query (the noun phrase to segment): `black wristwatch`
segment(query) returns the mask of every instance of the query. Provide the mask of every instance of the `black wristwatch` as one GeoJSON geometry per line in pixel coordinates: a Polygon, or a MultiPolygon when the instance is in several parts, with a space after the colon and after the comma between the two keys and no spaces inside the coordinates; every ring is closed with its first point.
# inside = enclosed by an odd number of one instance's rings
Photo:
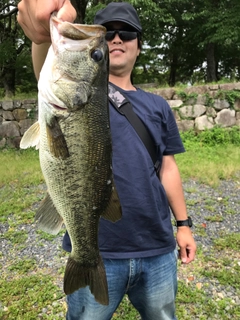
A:
{"type": "Polygon", "coordinates": [[[193,224],[192,225],[192,221],[191,217],[187,217],[189,218],[186,220],[182,220],[176,221],[176,226],[179,227],[183,226],[187,226],[191,228],[193,224]]]}

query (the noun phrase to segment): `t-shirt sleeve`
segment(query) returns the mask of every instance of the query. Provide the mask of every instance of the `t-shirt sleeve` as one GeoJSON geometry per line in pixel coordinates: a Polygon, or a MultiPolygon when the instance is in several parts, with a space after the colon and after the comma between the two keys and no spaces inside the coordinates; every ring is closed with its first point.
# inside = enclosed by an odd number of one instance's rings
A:
{"type": "Polygon", "coordinates": [[[168,108],[167,113],[167,130],[166,143],[166,147],[164,151],[163,155],[171,155],[180,153],[185,152],[185,151],[180,135],[176,122],[174,115],[169,105],[167,103],[168,108]]]}

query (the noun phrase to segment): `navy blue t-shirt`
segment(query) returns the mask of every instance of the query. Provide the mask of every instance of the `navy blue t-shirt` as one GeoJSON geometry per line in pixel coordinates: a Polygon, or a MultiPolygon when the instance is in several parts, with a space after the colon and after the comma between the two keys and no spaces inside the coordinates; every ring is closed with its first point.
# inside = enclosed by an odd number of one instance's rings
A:
{"type": "MultiPolygon", "coordinates": [[[[146,148],[132,126],[125,117],[118,112],[111,104],[110,107],[110,120],[112,139],[113,155],[112,162],[114,182],[118,193],[122,209],[122,219],[114,223],[101,218],[99,228],[99,246],[102,257],[114,259],[135,258],[148,257],[166,253],[173,251],[176,245],[171,222],[171,215],[165,191],[159,179],[156,174],[152,160],[146,148]]],[[[158,152],[158,158],[161,163],[163,155],[171,155],[184,152],[184,148],[179,133],[172,111],[168,104],[162,97],[144,91],[140,89],[136,91],[126,91],[119,89],[129,100],[132,104],[134,110],[148,128],[154,139],[158,152]]],[[[67,232],[63,240],[63,248],[67,251],[71,251],[71,244],[67,232]]]]}

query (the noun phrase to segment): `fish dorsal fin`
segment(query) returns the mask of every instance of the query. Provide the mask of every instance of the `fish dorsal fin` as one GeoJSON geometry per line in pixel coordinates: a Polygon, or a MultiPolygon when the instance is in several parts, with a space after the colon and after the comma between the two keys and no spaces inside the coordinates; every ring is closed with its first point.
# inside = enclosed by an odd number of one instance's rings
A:
{"type": "Polygon", "coordinates": [[[109,220],[113,222],[115,222],[121,219],[122,217],[122,212],[120,203],[116,188],[114,184],[113,185],[111,196],[106,209],[102,215],[103,218],[109,220]]]}
{"type": "Polygon", "coordinates": [[[22,149],[26,149],[30,147],[36,147],[36,149],[39,149],[40,139],[40,126],[38,121],[37,121],[25,132],[21,140],[20,144],[20,148],[22,149]]]}
{"type": "Polygon", "coordinates": [[[36,224],[37,223],[38,228],[48,233],[55,235],[59,232],[62,226],[63,222],[63,220],[53,203],[53,202],[49,194],[47,194],[45,198],[41,201],[40,205],[36,213],[35,220],[36,224]]]}

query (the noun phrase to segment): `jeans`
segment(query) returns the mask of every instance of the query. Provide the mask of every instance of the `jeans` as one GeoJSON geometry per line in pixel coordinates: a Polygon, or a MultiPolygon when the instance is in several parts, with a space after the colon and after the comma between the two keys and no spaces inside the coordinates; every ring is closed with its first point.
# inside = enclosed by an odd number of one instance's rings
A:
{"type": "Polygon", "coordinates": [[[125,294],[127,294],[131,302],[140,314],[142,320],[176,320],[175,311],[175,301],[177,290],[177,250],[173,252],[153,257],[137,259],[103,259],[107,276],[109,297],[109,305],[105,306],[96,302],[88,287],[82,288],[67,296],[68,309],[66,319],[69,320],[110,320],[113,314],[122,300],[125,294]]]}

